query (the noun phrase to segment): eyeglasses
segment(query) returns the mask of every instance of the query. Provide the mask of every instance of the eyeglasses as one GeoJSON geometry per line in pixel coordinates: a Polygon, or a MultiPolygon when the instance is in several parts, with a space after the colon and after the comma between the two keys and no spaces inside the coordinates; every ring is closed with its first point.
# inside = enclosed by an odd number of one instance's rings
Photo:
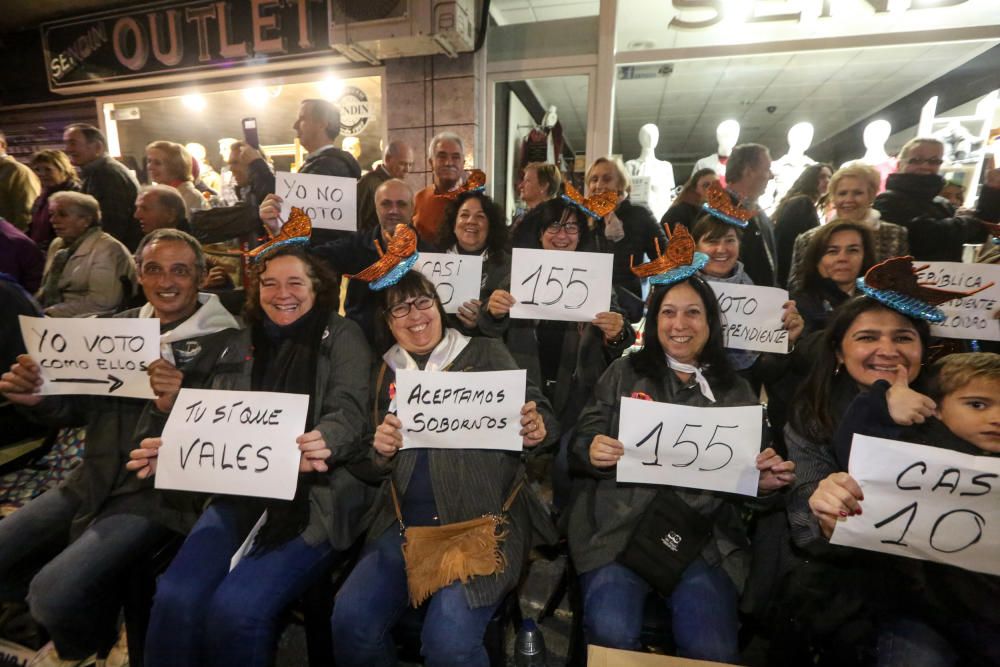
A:
{"type": "Polygon", "coordinates": [[[545,233],[556,235],[561,230],[565,231],[566,234],[572,236],[578,235],[580,231],[580,226],[576,223],[562,223],[556,222],[549,225],[545,228],[545,233]]]}
{"type": "MultiPolygon", "coordinates": [[[[193,267],[182,265],[175,265],[170,267],[169,273],[176,278],[190,278],[194,273],[193,267]]],[[[150,265],[142,265],[140,268],[140,273],[149,277],[159,277],[163,275],[167,272],[164,268],[155,264],[150,265]]]]}
{"type": "Polygon", "coordinates": [[[943,164],[944,160],[937,158],[907,158],[908,164],[915,165],[919,165],[926,164],[930,166],[939,166],[943,164]]]}
{"type": "Polygon", "coordinates": [[[396,319],[401,319],[406,317],[414,307],[418,310],[426,310],[432,307],[435,303],[435,299],[430,296],[423,295],[411,300],[398,303],[390,308],[389,312],[392,317],[396,319]]]}

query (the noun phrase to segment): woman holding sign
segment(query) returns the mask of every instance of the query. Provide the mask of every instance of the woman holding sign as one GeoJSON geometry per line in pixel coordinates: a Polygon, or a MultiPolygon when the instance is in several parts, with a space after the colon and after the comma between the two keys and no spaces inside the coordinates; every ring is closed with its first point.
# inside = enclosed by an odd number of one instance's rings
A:
{"type": "MultiPolygon", "coordinates": [[[[374,418],[378,424],[373,442],[373,468],[385,478],[366,548],[337,597],[332,619],[335,658],[339,666],[396,665],[391,629],[408,604],[426,606],[421,652],[429,665],[484,666],[489,664],[483,641],[486,625],[503,599],[516,587],[536,531],[554,538],[547,514],[524,481],[522,456],[535,457],[544,443],[554,441],[556,428],[547,401],[529,381],[518,418],[522,451],[478,449],[471,434],[467,448],[408,448],[403,435],[416,432],[414,423],[405,424],[394,414],[402,404],[413,405],[415,390],[397,391],[398,371],[447,371],[469,376],[468,383],[475,383],[476,371],[508,371],[518,368],[501,343],[486,337],[468,337],[446,324],[445,313],[432,283],[418,272],[408,270],[415,260],[416,235],[407,229],[412,244],[397,255],[387,255],[355,279],[370,280],[380,296],[379,323],[388,348],[376,372],[374,418]]],[[[430,410],[438,393],[428,391],[426,399],[416,398],[421,409],[430,410]]]]}
{"type": "MultiPolygon", "coordinates": [[[[733,370],[724,351],[721,318],[714,292],[696,273],[709,259],[695,250],[689,235],[676,233],[666,254],[634,270],[654,284],[645,325],[646,336],[642,350],[612,363],[595,388],[595,396],[581,415],[571,462],[583,479],[569,513],[569,546],[583,589],[584,629],[588,643],[630,650],[642,649],[639,638],[647,596],[654,591],[669,603],[677,652],[684,657],[732,663],[739,661],[737,604],[749,567],[749,545],[740,513],[746,503],[733,494],[704,489],[617,483],[616,466],[625,454],[625,445],[613,436],[619,432],[623,397],[698,407],[755,406],[758,402],[753,390],[733,370]],[[656,555],[643,560],[655,548],[656,555]]],[[[794,464],[785,461],[768,447],[755,456],[748,473],[758,476],[757,493],[768,494],[794,481],[794,464]]],[[[689,455],[691,443],[701,452],[727,445],[710,436],[710,445],[702,450],[694,440],[704,437],[693,427],[688,435],[680,434],[676,446],[689,455]]],[[[764,430],[762,424],[751,429],[755,440],[764,430]]],[[[657,459],[671,450],[656,448],[657,459]]],[[[711,467],[706,460],[698,469],[711,467]]]]}
{"type": "MultiPolygon", "coordinates": [[[[253,666],[270,664],[274,649],[278,618],[282,611],[319,577],[328,575],[330,566],[363,532],[362,516],[368,509],[371,488],[357,479],[345,467],[364,457],[370,361],[369,348],[357,325],[337,314],[333,308],[336,282],[323,264],[300,248],[310,232],[306,225],[303,236],[292,236],[260,247],[247,306],[248,327],[242,343],[252,356],[242,365],[243,375],[214,383],[212,389],[245,389],[248,403],[256,390],[310,395],[306,430],[294,443],[301,452],[297,490],[293,501],[268,501],[238,496],[216,496],[203,512],[165,574],[159,577],[147,636],[145,658],[147,665],[253,666]],[[253,546],[231,569],[231,559],[247,540],[253,546]],[[249,536],[265,509],[268,515],[254,538],[249,536]]],[[[155,472],[156,455],[161,443],[159,438],[144,440],[132,454],[132,467],[143,478],[155,472]]]]}

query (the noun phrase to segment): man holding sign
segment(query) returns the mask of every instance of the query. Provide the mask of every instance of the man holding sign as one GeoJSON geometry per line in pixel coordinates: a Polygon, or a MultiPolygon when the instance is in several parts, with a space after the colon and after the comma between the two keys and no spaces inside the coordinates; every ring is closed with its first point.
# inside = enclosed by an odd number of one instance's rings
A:
{"type": "Polygon", "coordinates": [[[56,544],[64,549],[31,580],[29,599],[32,615],[45,626],[61,659],[83,659],[92,654],[114,629],[117,618],[119,581],[124,571],[174,534],[161,520],[151,482],[139,480],[124,470],[129,451],[144,435],[158,435],[182,386],[201,386],[209,379],[239,327],[214,295],[199,295],[197,290],[205,270],[205,259],[197,240],[181,231],[164,229],[152,232],[141,241],[137,252],[139,281],[149,303],[142,308],[122,313],[119,318],[158,318],[160,325],[160,358],[148,365],[149,384],[155,397],[152,401],[131,398],[42,396],[39,392],[43,382],[37,362],[25,354],[0,379],[0,393],[46,424],[65,426],[86,425],[86,446],[83,461],[66,482],[35,499],[0,523],[0,581],[4,587],[17,589],[16,573],[56,544]]]}

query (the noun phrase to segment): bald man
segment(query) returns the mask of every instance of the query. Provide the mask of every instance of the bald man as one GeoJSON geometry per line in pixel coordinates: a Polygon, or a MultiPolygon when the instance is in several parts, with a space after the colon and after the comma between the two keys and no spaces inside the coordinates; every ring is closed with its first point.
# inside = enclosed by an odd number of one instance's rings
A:
{"type": "Polygon", "coordinates": [[[412,168],[414,160],[414,151],[407,143],[401,140],[394,140],[389,143],[384,153],[382,163],[361,178],[358,183],[357,190],[358,213],[357,218],[359,232],[368,232],[379,224],[374,197],[376,189],[389,179],[396,179],[405,180],[406,176],[412,168]]]}

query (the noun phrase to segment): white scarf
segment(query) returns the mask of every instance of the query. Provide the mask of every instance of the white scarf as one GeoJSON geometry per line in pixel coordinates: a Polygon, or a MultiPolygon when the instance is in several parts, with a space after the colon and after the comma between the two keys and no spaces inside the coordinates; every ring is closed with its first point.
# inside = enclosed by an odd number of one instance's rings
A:
{"type": "Polygon", "coordinates": [[[704,376],[699,367],[683,363],[673,358],[668,354],[666,356],[668,366],[673,370],[693,375],[702,395],[712,403],[716,402],[714,395],[707,380],[704,376]]]}
{"type": "MultiPolygon", "coordinates": [[[[238,322],[225,308],[215,294],[199,293],[197,299],[202,305],[186,320],[176,327],[160,335],[160,356],[171,364],[175,364],[172,343],[221,331],[229,328],[236,329],[241,328],[238,322]]],[[[148,303],[140,308],[139,318],[148,318],[157,317],[152,305],[148,303]]]]}
{"type": "MultiPolygon", "coordinates": [[[[441,370],[447,367],[465,348],[469,343],[471,339],[452,328],[446,327],[442,339],[434,349],[427,361],[423,370],[432,371],[441,370]]],[[[394,372],[400,369],[407,370],[418,370],[419,366],[410,354],[397,343],[392,346],[383,356],[384,361],[394,372]]],[[[389,406],[389,412],[394,412],[396,408],[394,397],[389,406]]]]}

